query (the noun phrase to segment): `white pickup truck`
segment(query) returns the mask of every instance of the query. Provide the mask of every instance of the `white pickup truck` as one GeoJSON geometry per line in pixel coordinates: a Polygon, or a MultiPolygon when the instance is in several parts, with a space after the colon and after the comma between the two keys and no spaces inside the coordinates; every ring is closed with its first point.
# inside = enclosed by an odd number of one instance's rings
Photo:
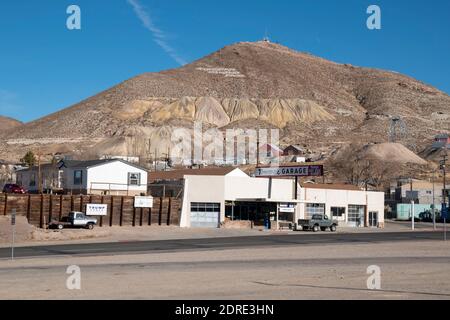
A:
{"type": "Polygon", "coordinates": [[[92,230],[97,223],[97,220],[98,219],[86,216],[83,212],[70,212],[68,216],[61,219],[61,221],[53,220],[47,225],[51,229],[57,229],[61,230],[65,228],[84,228],[92,230]]]}

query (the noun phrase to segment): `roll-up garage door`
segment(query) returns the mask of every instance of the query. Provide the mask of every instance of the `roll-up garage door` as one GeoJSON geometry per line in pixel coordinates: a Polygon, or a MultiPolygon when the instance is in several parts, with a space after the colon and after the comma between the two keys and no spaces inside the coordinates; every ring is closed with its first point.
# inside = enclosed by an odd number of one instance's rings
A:
{"type": "Polygon", "coordinates": [[[218,228],[220,223],[220,203],[191,203],[190,224],[192,228],[218,228]]]}

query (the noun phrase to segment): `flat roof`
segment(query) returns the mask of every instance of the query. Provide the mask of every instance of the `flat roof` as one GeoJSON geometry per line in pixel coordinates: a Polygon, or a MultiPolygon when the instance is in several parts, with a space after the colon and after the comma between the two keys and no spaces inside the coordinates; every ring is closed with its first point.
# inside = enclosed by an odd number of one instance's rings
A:
{"type": "Polygon", "coordinates": [[[209,168],[193,169],[182,169],[169,171],[151,172],[149,174],[149,181],[159,181],[182,180],[185,176],[189,175],[196,176],[194,175],[203,176],[224,176],[239,168],[231,167],[207,167],[209,168]]]}
{"type": "Polygon", "coordinates": [[[277,165],[259,165],[255,168],[277,168],[294,167],[298,167],[317,166],[322,166],[324,165],[323,162],[307,162],[301,163],[295,162],[291,162],[289,163],[285,163],[277,165]]]}
{"type": "Polygon", "coordinates": [[[226,201],[239,202],[259,202],[278,203],[304,203],[308,202],[304,200],[300,200],[290,199],[291,200],[282,199],[262,198],[247,199],[243,198],[245,199],[237,199],[233,201],[232,200],[228,200],[226,201]]]}
{"type": "Polygon", "coordinates": [[[344,184],[321,184],[305,183],[300,185],[302,186],[300,187],[307,189],[318,189],[337,190],[358,191],[364,191],[359,187],[354,185],[344,184]]]}

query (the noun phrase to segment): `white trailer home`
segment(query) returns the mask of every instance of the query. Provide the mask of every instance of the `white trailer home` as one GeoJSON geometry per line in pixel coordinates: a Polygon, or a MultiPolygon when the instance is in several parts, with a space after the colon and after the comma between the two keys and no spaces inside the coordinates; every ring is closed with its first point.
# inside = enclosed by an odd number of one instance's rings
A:
{"type": "Polygon", "coordinates": [[[119,195],[128,195],[132,196],[139,195],[145,195],[147,192],[147,186],[148,174],[146,169],[135,164],[119,159],[102,159],[104,160],[80,161],[60,161],[60,168],[63,172],[63,183],[65,193],[88,194],[119,195]]]}
{"type": "Polygon", "coordinates": [[[32,193],[39,191],[39,183],[43,192],[54,192],[70,194],[90,194],[113,195],[126,195],[133,196],[147,193],[147,184],[148,174],[146,169],[132,163],[119,159],[104,159],[100,160],[83,161],[63,160],[56,164],[47,164],[18,171],[17,176],[17,182],[32,193]]]}

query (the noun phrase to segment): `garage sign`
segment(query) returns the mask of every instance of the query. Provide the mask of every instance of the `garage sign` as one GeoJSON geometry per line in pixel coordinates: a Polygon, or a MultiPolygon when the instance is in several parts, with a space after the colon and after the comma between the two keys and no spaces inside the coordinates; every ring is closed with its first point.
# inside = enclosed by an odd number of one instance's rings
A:
{"type": "Polygon", "coordinates": [[[273,167],[257,168],[255,174],[256,177],[306,177],[319,176],[323,176],[324,169],[322,165],[302,165],[300,166],[278,167],[273,167]]]}
{"type": "Polygon", "coordinates": [[[89,216],[107,216],[108,210],[108,206],[105,204],[87,204],[86,209],[86,215],[89,216]]]}

